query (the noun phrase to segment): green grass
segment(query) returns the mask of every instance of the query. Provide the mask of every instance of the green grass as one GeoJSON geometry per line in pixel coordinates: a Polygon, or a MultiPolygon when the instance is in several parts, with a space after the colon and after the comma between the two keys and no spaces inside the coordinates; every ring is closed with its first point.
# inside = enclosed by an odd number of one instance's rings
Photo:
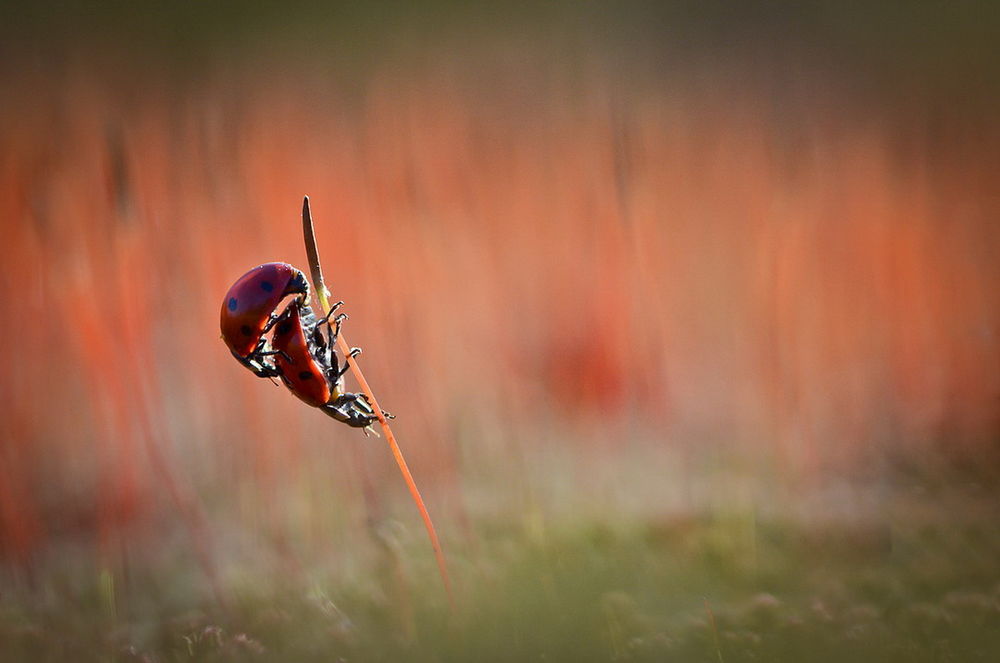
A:
{"type": "Polygon", "coordinates": [[[947,488],[932,495],[895,496],[879,517],[845,520],[759,515],[747,509],[624,522],[531,513],[502,520],[474,518],[463,540],[446,541],[458,590],[458,611],[451,616],[419,523],[397,529],[381,549],[359,535],[339,548],[281,558],[267,538],[235,546],[244,562],[230,556],[224,575],[231,602],[228,614],[214,605],[181,542],[173,553],[133,547],[130,565],[95,574],[82,554],[65,548],[37,567],[34,579],[7,582],[0,600],[0,643],[5,661],[84,660],[147,661],[230,660],[323,661],[725,661],[992,661],[1000,659],[1000,521],[988,489],[975,496],[947,488]]]}

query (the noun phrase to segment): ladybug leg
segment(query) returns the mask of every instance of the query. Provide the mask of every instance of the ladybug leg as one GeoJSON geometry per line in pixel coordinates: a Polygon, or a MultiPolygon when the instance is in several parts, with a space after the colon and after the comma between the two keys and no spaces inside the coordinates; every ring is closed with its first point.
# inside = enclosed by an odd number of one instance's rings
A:
{"type": "Polygon", "coordinates": [[[326,319],[320,321],[313,329],[313,337],[314,341],[322,350],[328,346],[332,349],[339,335],[342,324],[347,318],[347,314],[342,314],[335,317],[333,323],[326,319]],[[329,341],[321,334],[319,327],[326,323],[329,327],[328,335],[329,341]]]}
{"type": "Polygon", "coordinates": [[[339,368],[339,363],[336,354],[331,346],[328,355],[326,365],[325,363],[327,377],[331,385],[337,386],[337,387],[341,386],[341,378],[343,373],[339,368]]]}
{"type": "Polygon", "coordinates": [[[326,340],[321,332],[320,332],[318,324],[311,328],[309,332],[310,339],[313,345],[315,345],[316,349],[321,355],[327,351],[328,345],[326,340]]]}
{"type": "Polygon", "coordinates": [[[243,362],[246,367],[258,377],[263,378],[272,378],[280,376],[281,374],[278,368],[265,365],[263,366],[256,366],[248,362],[243,362]]]}
{"type": "Polygon", "coordinates": [[[330,343],[331,349],[335,343],[341,330],[342,325],[349,317],[345,314],[340,314],[334,318],[333,322],[330,328],[330,343]]]}
{"type": "MultiPolygon", "coordinates": [[[[253,361],[273,371],[273,376],[281,375],[281,371],[278,368],[266,363],[263,358],[268,356],[281,355],[291,363],[294,363],[286,352],[278,350],[273,350],[265,351],[266,343],[266,339],[262,337],[259,341],[254,351],[246,359],[253,361]]],[[[271,374],[261,377],[271,377],[271,374]]]]}
{"type": "Polygon", "coordinates": [[[233,357],[249,370],[254,373],[257,377],[266,378],[270,378],[280,376],[281,372],[277,367],[264,363],[263,361],[259,362],[255,361],[258,357],[256,351],[247,357],[243,357],[231,351],[233,357]]]}
{"type": "MultiPolygon", "coordinates": [[[[349,363],[345,360],[343,367],[339,369],[336,374],[336,380],[338,381],[349,369],[349,363]]],[[[355,347],[350,349],[349,357],[353,358],[362,354],[361,348],[355,347]]],[[[332,364],[336,370],[336,359],[334,355],[332,362],[332,364]]]]}
{"type": "Polygon", "coordinates": [[[271,313],[269,319],[263,330],[262,334],[266,334],[283,316],[284,318],[284,312],[281,316],[271,313]]]}
{"type": "Polygon", "coordinates": [[[281,350],[273,350],[259,353],[259,356],[269,356],[280,355],[287,361],[294,364],[295,362],[285,351],[281,350]]]}
{"type": "Polygon", "coordinates": [[[364,428],[372,424],[376,419],[374,411],[364,394],[345,393],[319,408],[335,419],[356,428],[364,428]]]}
{"type": "Polygon", "coordinates": [[[262,332],[262,341],[264,340],[263,336],[267,334],[274,325],[286,319],[291,316],[292,310],[291,309],[302,306],[297,298],[289,302],[280,314],[271,313],[269,319],[262,332]]]}
{"type": "MultiPolygon", "coordinates": [[[[323,318],[316,323],[316,327],[326,324],[330,324],[330,318],[338,309],[344,305],[344,301],[338,301],[332,305],[330,309],[323,318]]],[[[334,318],[334,322],[342,316],[346,319],[347,318],[346,314],[342,314],[334,318]]]]}
{"type": "Polygon", "coordinates": [[[342,324],[348,319],[348,314],[338,314],[331,322],[330,317],[343,302],[338,302],[323,319],[316,324],[317,329],[324,324],[329,326],[329,333],[330,338],[329,342],[332,347],[335,343],[340,332],[342,324]]]}

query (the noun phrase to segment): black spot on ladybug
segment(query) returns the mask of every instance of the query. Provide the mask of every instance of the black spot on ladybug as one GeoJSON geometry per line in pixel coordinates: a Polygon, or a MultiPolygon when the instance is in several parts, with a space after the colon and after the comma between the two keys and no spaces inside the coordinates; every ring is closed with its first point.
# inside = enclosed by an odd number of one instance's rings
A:
{"type": "Polygon", "coordinates": [[[246,325],[242,325],[240,329],[241,333],[245,336],[249,336],[248,337],[253,335],[253,331],[250,326],[246,325]]]}
{"type": "Polygon", "coordinates": [[[237,299],[235,297],[231,297],[228,301],[227,307],[228,306],[229,311],[234,311],[237,309],[238,303],[237,299]]]}
{"type": "Polygon", "coordinates": [[[262,281],[260,285],[263,290],[267,292],[271,292],[272,291],[274,287],[272,283],[268,281],[262,281]]]}
{"type": "Polygon", "coordinates": [[[278,325],[277,330],[278,335],[285,335],[291,331],[292,325],[290,321],[284,321],[278,325]]]}
{"type": "Polygon", "coordinates": [[[299,373],[299,378],[302,380],[309,380],[314,378],[314,374],[308,371],[303,371],[299,373]]]}

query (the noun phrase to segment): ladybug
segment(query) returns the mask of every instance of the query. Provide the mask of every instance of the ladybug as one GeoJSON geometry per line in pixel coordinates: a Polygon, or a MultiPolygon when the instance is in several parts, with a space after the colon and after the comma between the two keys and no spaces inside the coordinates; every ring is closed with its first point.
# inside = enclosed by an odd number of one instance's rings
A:
{"type": "MultiPolygon", "coordinates": [[[[348,369],[347,361],[339,368],[334,347],[341,325],[347,316],[343,314],[336,316],[331,323],[329,318],[343,302],[336,304],[324,319],[317,319],[311,308],[298,300],[293,300],[277,320],[272,340],[275,367],[282,381],[294,395],[306,403],[321,410],[335,419],[356,428],[366,428],[376,420],[375,412],[365,395],[343,391],[343,376],[348,369]],[[329,339],[325,338],[320,329],[324,325],[329,326],[329,339]]],[[[349,356],[354,357],[361,353],[360,348],[352,348],[349,356]]]]}
{"type": "Polygon", "coordinates": [[[275,312],[281,301],[290,295],[295,295],[298,301],[307,301],[309,294],[309,285],[303,272],[285,262],[270,262],[253,268],[234,283],[226,294],[221,307],[220,324],[223,339],[235,358],[258,377],[271,378],[281,375],[274,365],[265,358],[274,353],[267,350],[266,334],[280,317],[275,312]]]}

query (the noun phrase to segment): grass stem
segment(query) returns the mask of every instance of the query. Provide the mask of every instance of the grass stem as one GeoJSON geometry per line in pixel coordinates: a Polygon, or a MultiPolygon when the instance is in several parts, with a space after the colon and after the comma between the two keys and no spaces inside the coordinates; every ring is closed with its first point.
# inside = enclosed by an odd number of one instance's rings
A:
{"type": "MultiPolygon", "coordinates": [[[[393,433],[373,392],[355,358],[350,356],[350,347],[341,331],[337,339],[338,348],[345,358],[362,391],[371,403],[399,469],[422,518],[431,542],[445,589],[451,606],[455,606],[451,583],[442,549],[432,520],[393,433]]],[[[329,311],[329,293],[323,277],[309,201],[309,197],[305,195],[302,210],[303,235],[314,288],[324,315],[329,311]]]]}

